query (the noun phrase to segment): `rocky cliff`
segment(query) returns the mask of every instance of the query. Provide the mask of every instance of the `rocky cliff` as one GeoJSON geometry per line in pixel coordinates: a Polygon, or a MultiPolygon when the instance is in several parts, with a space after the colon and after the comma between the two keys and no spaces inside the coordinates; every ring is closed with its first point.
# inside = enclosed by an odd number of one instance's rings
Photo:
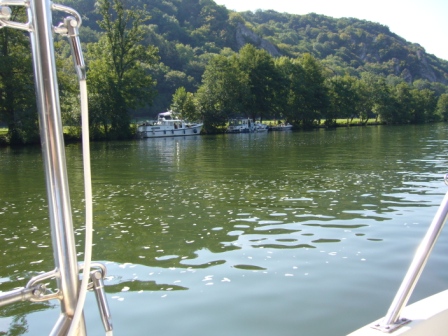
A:
{"type": "Polygon", "coordinates": [[[270,55],[276,57],[281,55],[277,49],[273,44],[257,35],[243,24],[239,23],[236,30],[236,40],[238,49],[242,48],[244,45],[249,43],[254,45],[255,47],[266,50],[270,55]]]}

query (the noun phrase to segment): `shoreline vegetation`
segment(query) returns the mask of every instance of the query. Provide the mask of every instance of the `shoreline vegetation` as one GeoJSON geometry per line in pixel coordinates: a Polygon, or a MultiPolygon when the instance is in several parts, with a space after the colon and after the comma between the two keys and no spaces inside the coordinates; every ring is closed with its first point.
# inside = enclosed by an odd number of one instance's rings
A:
{"type": "MultiPolygon", "coordinates": [[[[165,6],[149,11],[139,3],[127,8],[122,0],[99,0],[91,3],[93,11],[85,14],[96,18],[94,26],[86,27],[84,44],[88,90],[90,137],[93,141],[129,140],[136,137],[135,121],[144,116],[150,117],[161,111],[173,110],[186,120],[202,120],[205,135],[225,132],[227,120],[241,117],[264,121],[281,120],[299,130],[342,127],[377,124],[397,125],[406,124],[425,124],[448,120],[448,63],[432,58],[414,45],[403,48],[403,42],[386,28],[359,21],[336,20],[314,15],[288,17],[289,26],[278,22],[271,27],[271,13],[258,12],[252,15],[230,12],[212,2],[199,2],[193,8],[190,1],[183,0],[171,3],[172,12],[164,14],[165,6]],[[246,36],[265,35],[276,30],[284,37],[273,41],[272,48],[267,48],[253,39],[241,39],[241,33],[246,36]]],[[[40,143],[36,99],[28,37],[20,31],[2,29],[0,35],[0,62],[2,69],[0,76],[0,126],[7,127],[7,134],[0,134],[0,145],[20,146],[40,143]]],[[[57,38],[54,45],[59,87],[61,122],[64,126],[65,142],[76,142],[81,138],[78,83],[74,74],[67,40],[57,38]]],[[[24,7],[17,14],[17,18],[27,20],[24,7]]],[[[272,19],[282,19],[282,14],[275,14],[272,19]]]]}
{"type": "MultiPolygon", "coordinates": [[[[361,127],[386,125],[393,126],[410,126],[414,124],[404,124],[390,125],[386,123],[372,119],[367,121],[363,121],[358,118],[354,118],[351,120],[341,119],[337,119],[335,123],[331,126],[327,126],[322,122],[307,129],[299,128],[293,128],[293,131],[297,132],[306,131],[310,131],[320,129],[329,129],[327,130],[346,127],[361,127]]],[[[40,142],[32,142],[21,144],[10,145],[7,139],[8,135],[8,130],[4,127],[0,127],[0,147],[16,147],[16,148],[40,145],[40,142]]],[[[82,139],[80,133],[75,134],[70,131],[70,127],[64,126],[64,144],[76,143],[80,143],[82,139]]],[[[202,135],[207,134],[211,135],[218,134],[225,134],[228,125],[226,124],[224,127],[216,128],[214,132],[202,133],[202,135]]],[[[272,125],[279,123],[281,121],[275,120],[262,121],[263,124],[272,125]]],[[[90,142],[119,141],[124,141],[122,140],[115,140],[97,139],[90,142]]],[[[126,141],[139,139],[135,133],[134,133],[133,137],[123,140],[126,141]]],[[[443,121],[433,122],[436,123],[444,123],[443,121]]],[[[133,128],[137,127],[130,127],[133,128]]]]}

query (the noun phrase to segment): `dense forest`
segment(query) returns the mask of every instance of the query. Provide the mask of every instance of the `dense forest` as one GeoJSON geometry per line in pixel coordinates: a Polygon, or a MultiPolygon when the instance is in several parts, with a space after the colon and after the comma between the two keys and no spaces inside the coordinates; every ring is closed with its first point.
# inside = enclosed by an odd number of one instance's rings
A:
{"type": "MultiPolygon", "coordinates": [[[[383,123],[420,123],[448,120],[448,62],[426,52],[422,46],[408,42],[381,24],[350,18],[336,19],[318,14],[296,15],[271,11],[241,12],[230,11],[211,0],[62,0],[64,4],[77,10],[83,18],[80,35],[87,64],[91,131],[93,139],[126,139],[133,136],[133,123],[138,119],[151,119],[159,112],[172,108],[187,118],[204,120],[206,132],[217,132],[231,117],[244,116],[260,119],[284,119],[298,128],[307,128],[319,126],[334,127],[337,119],[359,119],[364,125],[370,119],[383,123]]],[[[23,32],[4,27],[0,32],[0,123],[9,130],[1,142],[15,144],[31,143],[39,140],[28,35],[23,32]]],[[[77,84],[71,61],[69,45],[64,37],[54,34],[63,121],[69,136],[76,138],[80,134],[77,84]]],[[[14,6],[11,21],[26,22],[26,14],[23,8],[14,6]]],[[[54,13],[54,23],[63,19],[54,13]]]]}

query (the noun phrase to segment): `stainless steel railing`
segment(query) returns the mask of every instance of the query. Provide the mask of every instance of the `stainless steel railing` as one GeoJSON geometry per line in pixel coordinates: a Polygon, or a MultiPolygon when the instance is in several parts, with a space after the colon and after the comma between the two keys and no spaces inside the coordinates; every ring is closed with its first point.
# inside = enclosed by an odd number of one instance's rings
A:
{"type": "MultiPolygon", "coordinates": [[[[373,326],[373,328],[379,329],[385,332],[391,332],[411,321],[401,317],[402,311],[408,302],[429,258],[431,253],[448,217],[448,191],[444,197],[424,237],[419,246],[408,270],[390,306],[386,315],[380,323],[373,326]]],[[[448,174],[445,177],[445,184],[448,180],[448,174]]]]}
{"type": "MultiPolygon", "coordinates": [[[[66,335],[73,332],[80,336],[86,335],[86,328],[81,305],[77,308],[79,297],[79,273],[74,236],[63,135],[53,40],[53,31],[68,36],[72,51],[77,75],[80,81],[85,81],[85,69],[77,29],[81,23],[81,16],[71,8],[53,3],[49,0],[0,0],[0,28],[13,28],[29,32],[32,52],[38,114],[48,202],[49,214],[55,269],[31,279],[25,288],[0,294],[0,306],[20,301],[44,301],[52,299],[59,299],[61,304],[61,314],[50,335],[66,335]],[[28,23],[10,21],[12,10],[7,6],[22,6],[26,8],[28,16],[28,23]],[[52,25],[52,9],[63,11],[71,15],[58,28],[52,25]],[[56,278],[58,291],[48,293],[42,281],[56,278]],[[82,312],[78,325],[71,326],[75,313],[82,312]]],[[[106,271],[104,266],[95,264],[91,266],[102,271],[91,271],[89,288],[95,291],[106,332],[112,333],[112,325],[102,282],[106,271]]],[[[86,88],[83,95],[87,98],[86,88]]],[[[87,278],[82,282],[87,284],[87,278]]]]}

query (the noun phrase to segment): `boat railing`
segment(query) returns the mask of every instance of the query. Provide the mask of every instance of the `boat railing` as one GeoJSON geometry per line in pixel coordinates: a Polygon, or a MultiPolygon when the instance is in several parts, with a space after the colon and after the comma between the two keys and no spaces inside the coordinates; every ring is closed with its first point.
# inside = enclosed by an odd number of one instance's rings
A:
{"type": "Polygon", "coordinates": [[[59,299],[61,307],[61,313],[52,330],[50,335],[86,335],[86,328],[83,313],[83,306],[86,290],[91,289],[95,290],[107,335],[113,333],[102,281],[107,272],[103,265],[90,263],[91,249],[91,211],[91,191],[88,129],[86,71],[78,34],[81,23],[81,16],[71,8],[53,3],[49,0],[0,0],[0,29],[18,29],[29,33],[32,55],[42,152],[44,167],[55,269],[32,278],[25,287],[0,294],[0,306],[24,300],[36,302],[59,299]],[[53,33],[58,33],[68,38],[80,86],[83,154],[86,206],[86,247],[83,266],[78,265],[71,208],[59,98],[53,38],[53,33]],[[21,6],[27,9],[28,22],[16,22],[11,20],[11,6],[21,6]],[[56,27],[52,25],[52,10],[64,12],[68,15],[62,23],[56,27]],[[58,287],[54,292],[47,289],[44,280],[55,279],[58,287]],[[84,275],[80,286],[79,271],[83,269],[84,275]]]}
{"type": "MultiPolygon", "coordinates": [[[[444,197],[425,235],[418,248],[407,272],[389,308],[387,313],[380,323],[376,323],[372,327],[387,333],[393,332],[394,330],[412,321],[405,317],[401,317],[402,310],[405,308],[421,275],[433,249],[437,240],[440,235],[448,217],[448,191],[444,197]]],[[[445,177],[445,184],[448,184],[448,173],[445,177]]]]}

